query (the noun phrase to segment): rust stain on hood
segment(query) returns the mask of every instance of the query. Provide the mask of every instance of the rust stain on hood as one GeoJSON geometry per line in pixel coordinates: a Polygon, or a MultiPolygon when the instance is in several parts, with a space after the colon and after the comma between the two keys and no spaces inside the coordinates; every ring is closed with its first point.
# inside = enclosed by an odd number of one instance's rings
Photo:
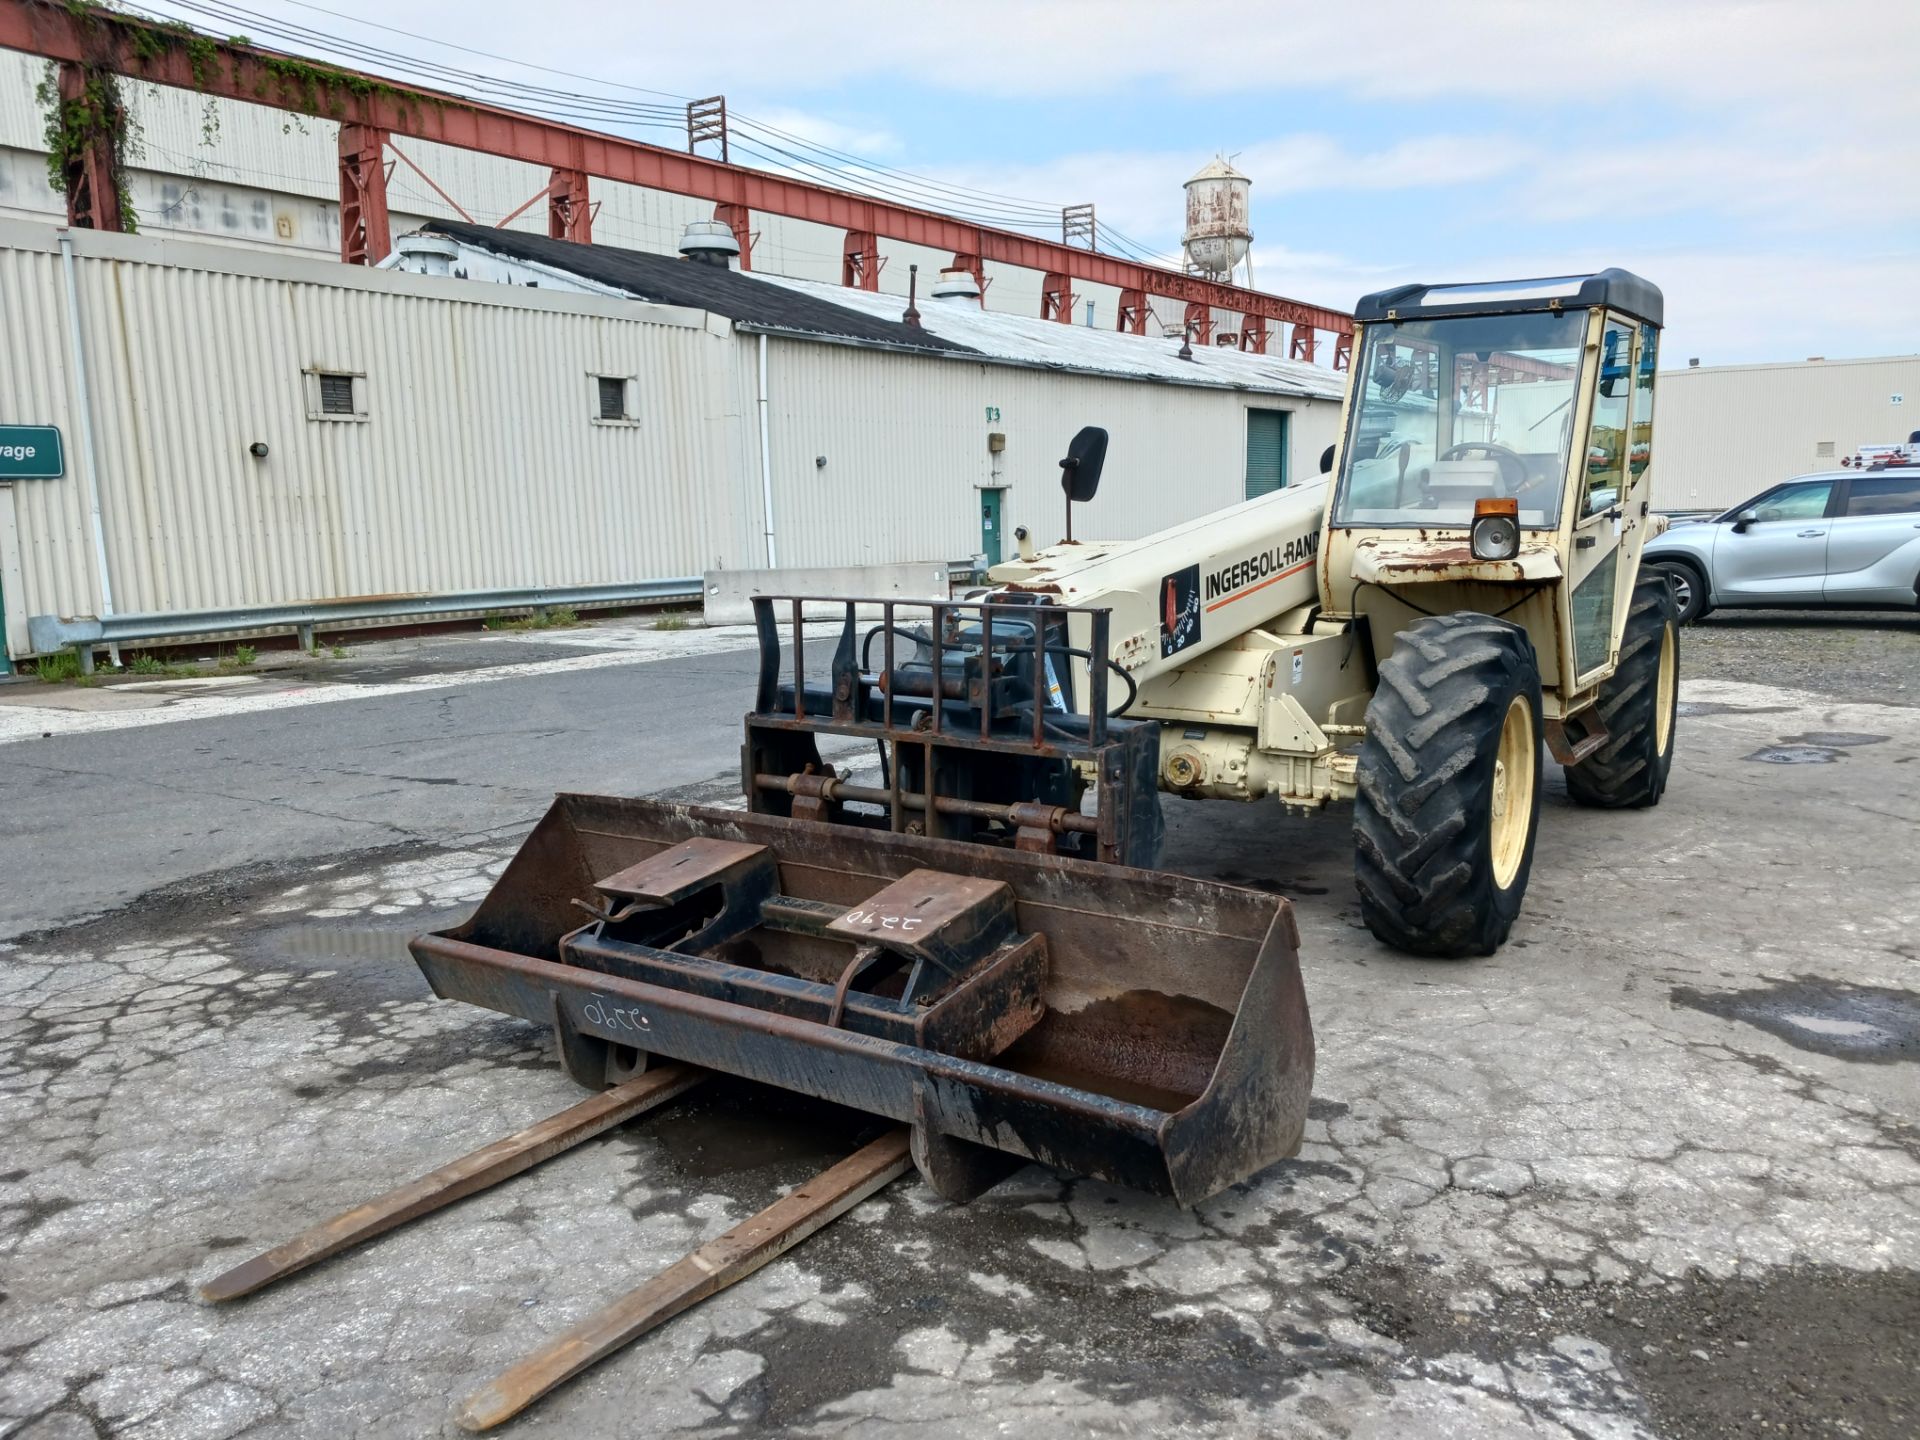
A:
{"type": "Polygon", "coordinates": [[[1354,551],[1353,574],[1356,579],[1378,583],[1443,580],[1466,580],[1496,583],[1538,583],[1559,580],[1564,573],[1557,552],[1551,544],[1523,544],[1518,554],[1508,560],[1479,560],[1473,556],[1465,534],[1443,538],[1408,540],[1370,538],[1359,542],[1354,551]]]}

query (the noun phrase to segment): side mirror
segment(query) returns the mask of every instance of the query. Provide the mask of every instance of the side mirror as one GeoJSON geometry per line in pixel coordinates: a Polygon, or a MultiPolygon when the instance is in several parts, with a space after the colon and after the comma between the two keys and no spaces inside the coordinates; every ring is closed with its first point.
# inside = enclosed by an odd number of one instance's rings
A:
{"type": "Polygon", "coordinates": [[[1732,528],[1733,533],[1743,533],[1752,525],[1758,522],[1759,518],[1757,511],[1750,509],[1741,510],[1736,516],[1732,528]]]}
{"type": "Polygon", "coordinates": [[[1330,473],[1333,469],[1336,456],[1336,446],[1329,444],[1322,453],[1320,458],[1319,473],[1324,475],[1330,473]]]}
{"type": "Polygon", "coordinates": [[[1081,429],[1071,441],[1067,455],[1061,462],[1061,484],[1066,497],[1066,522],[1065,541],[1072,542],[1072,509],[1075,502],[1085,503],[1093,498],[1097,490],[1108,443],[1108,432],[1102,427],[1088,426],[1081,429]]]}
{"type": "Polygon", "coordinates": [[[1062,486],[1069,502],[1085,503],[1093,499],[1097,491],[1108,443],[1108,432],[1103,428],[1089,425],[1079,431],[1070,444],[1067,456],[1060,462],[1062,473],[1062,486]]]}

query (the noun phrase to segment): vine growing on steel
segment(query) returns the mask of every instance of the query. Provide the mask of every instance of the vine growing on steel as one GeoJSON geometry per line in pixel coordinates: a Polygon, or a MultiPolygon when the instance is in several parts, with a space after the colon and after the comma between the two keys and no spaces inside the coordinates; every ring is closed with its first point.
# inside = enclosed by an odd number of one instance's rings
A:
{"type": "MultiPolygon", "coordinates": [[[[109,159],[107,170],[127,232],[138,228],[126,171],[143,153],[141,124],[128,105],[120,77],[105,56],[117,40],[143,69],[174,51],[184,57],[193,86],[202,93],[201,140],[210,147],[220,138],[220,105],[213,93],[223,58],[223,43],[181,21],[124,15],[109,5],[66,0],[65,11],[97,42],[100,59],[80,62],[82,81],[77,94],[63,95],[58,65],[50,63],[35,93],[43,112],[49,184],[62,195],[77,183],[90,145],[104,136],[109,159]]],[[[403,120],[421,98],[371,77],[289,55],[255,52],[258,69],[252,89],[259,103],[290,108],[294,113],[283,130],[299,123],[300,112],[345,120],[357,105],[377,96],[396,102],[403,120]]],[[[253,48],[247,35],[232,35],[223,42],[226,50],[253,48]]]]}
{"type": "Polygon", "coordinates": [[[62,96],[57,65],[49,62],[36,89],[36,100],[44,109],[43,137],[48,151],[46,166],[49,186],[64,196],[76,182],[89,146],[99,137],[106,136],[108,156],[107,179],[117,197],[124,230],[137,231],[137,218],[127,177],[127,168],[142,152],[141,128],[125,102],[118,76],[104,67],[90,64],[81,66],[82,83],[76,96],[62,96]]]}

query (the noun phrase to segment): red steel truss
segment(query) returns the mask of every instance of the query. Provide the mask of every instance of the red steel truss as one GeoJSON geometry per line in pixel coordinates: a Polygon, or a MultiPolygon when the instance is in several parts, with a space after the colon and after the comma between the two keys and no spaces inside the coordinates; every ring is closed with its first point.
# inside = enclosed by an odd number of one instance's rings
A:
{"type": "MultiPolygon", "coordinates": [[[[323,64],[299,61],[251,46],[197,36],[191,40],[166,27],[68,0],[0,0],[0,45],[67,64],[96,66],[137,79],[341,122],[342,259],[375,264],[391,250],[384,155],[387,137],[395,134],[522,161],[549,170],[549,233],[569,239],[590,239],[592,208],[587,193],[588,176],[715,202],[716,214],[744,236],[751,211],[782,215],[846,231],[844,281],[876,289],[880,269],[879,238],[948,251],[982,279],[988,261],[1043,273],[1042,315],[1072,323],[1076,284],[1102,284],[1124,292],[1123,325],[1143,328],[1147,305],[1157,298],[1193,317],[1199,307],[1243,315],[1243,345],[1264,350],[1266,335],[1283,325],[1294,327],[1292,353],[1310,357],[1314,347],[1302,331],[1326,331],[1335,336],[1334,367],[1343,368],[1350,349],[1352,318],[1343,312],[933,212],[576,127],[323,64]]],[[[70,186],[70,223],[96,226],[118,217],[93,185],[70,186]],[[73,213],[76,193],[92,207],[73,213]]]]}

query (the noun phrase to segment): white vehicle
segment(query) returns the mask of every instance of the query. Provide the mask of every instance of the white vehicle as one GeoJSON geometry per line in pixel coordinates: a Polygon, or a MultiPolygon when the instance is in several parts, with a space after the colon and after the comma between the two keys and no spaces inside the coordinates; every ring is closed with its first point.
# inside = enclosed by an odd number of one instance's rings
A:
{"type": "Polygon", "coordinates": [[[1676,521],[1665,533],[1646,541],[1644,560],[1669,575],[1682,622],[1697,620],[1715,608],[1892,608],[1910,610],[1920,606],[1920,442],[1864,447],[1838,470],[1807,475],[1782,483],[1719,515],[1703,521],[1676,521]]]}

